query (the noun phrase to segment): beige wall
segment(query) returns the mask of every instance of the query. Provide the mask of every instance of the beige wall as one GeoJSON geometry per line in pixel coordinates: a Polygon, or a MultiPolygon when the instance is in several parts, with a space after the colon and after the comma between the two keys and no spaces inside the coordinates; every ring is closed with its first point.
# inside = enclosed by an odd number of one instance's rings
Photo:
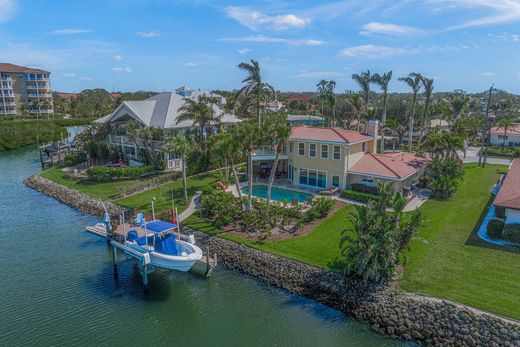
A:
{"type": "MultiPolygon", "coordinates": [[[[381,178],[373,178],[374,183],[385,184],[390,183],[392,188],[397,192],[402,192],[402,188],[410,188],[413,183],[424,173],[424,169],[423,169],[401,181],[394,180],[381,178]]],[[[371,178],[371,177],[359,175],[357,174],[349,173],[347,178],[348,188],[351,188],[351,184],[361,184],[370,185],[372,184],[363,181],[363,179],[371,178]]]]}

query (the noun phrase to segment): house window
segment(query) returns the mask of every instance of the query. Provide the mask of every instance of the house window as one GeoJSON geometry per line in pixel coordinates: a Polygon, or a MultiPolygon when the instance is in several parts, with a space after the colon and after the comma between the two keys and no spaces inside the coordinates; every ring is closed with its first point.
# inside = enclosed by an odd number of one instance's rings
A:
{"type": "Polygon", "coordinates": [[[289,145],[289,152],[292,153],[293,151],[293,142],[290,142],[289,145]]]}
{"type": "Polygon", "coordinates": [[[299,184],[315,187],[325,188],[326,186],[327,178],[326,180],[327,173],[323,171],[312,170],[304,169],[300,169],[299,180],[299,184]]]}
{"type": "Polygon", "coordinates": [[[307,185],[308,183],[308,171],[305,169],[300,169],[299,178],[299,184],[307,185]]]}
{"type": "Polygon", "coordinates": [[[339,187],[339,176],[332,176],[332,186],[339,187]]]}
{"type": "Polygon", "coordinates": [[[131,156],[135,156],[136,152],[135,153],[135,148],[133,147],[127,146],[123,146],[123,148],[124,154],[131,155],[131,156]]]}
{"type": "Polygon", "coordinates": [[[364,141],[362,144],[362,152],[365,152],[366,144],[364,141]]]}
{"type": "Polygon", "coordinates": [[[298,143],[298,155],[301,156],[305,156],[305,143],[298,143]]]}
{"type": "Polygon", "coordinates": [[[291,181],[292,183],[293,175],[293,168],[291,163],[289,163],[288,168],[288,177],[289,181],[291,181]]]}
{"type": "Polygon", "coordinates": [[[310,146],[309,149],[309,157],[315,158],[316,156],[316,144],[312,143],[308,145],[310,146]]]}
{"type": "Polygon", "coordinates": [[[321,145],[321,158],[324,159],[328,159],[328,145],[321,145]]]}
{"type": "Polygon", "coordinates": [[[326,176],[327,176],[325,172],[321,171],[318,171],[318,182],[317,186],[322,188],[326,188],[327,182],[326,176]]]}
{"type": "Polygon", "coordinates": [[[498,135],[498,139],[501,140],[507,140],[508,138],[508,136],[507,135],[503,136],[505,135],[498,135]]]}
{"type": "MultiPolygon", "coordinates": [[[[341,156],[341,148],[342,147],[334,145],[336,146],[333,146],[333,159],[336,160],[340,160],[341,156]]],[[[339,181],[339,176],[338,179],[339,181]]]]}
{"type": "Polygon", "coordinates": [[[364,178],[363,177],[362,182],[367,183],[372,183],[375,181],[371,178],[364,178]]]}

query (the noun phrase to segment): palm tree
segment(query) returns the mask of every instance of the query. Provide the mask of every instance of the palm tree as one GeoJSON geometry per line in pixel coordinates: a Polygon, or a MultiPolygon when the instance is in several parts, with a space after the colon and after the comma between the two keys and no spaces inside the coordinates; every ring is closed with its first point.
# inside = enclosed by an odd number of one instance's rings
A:
{"type": "Polygon", "coordinates": [[[504,130],[503,140],[503,144],[502,146],[504,149],[506,142],[508,128],[509,130],[513,125],[514,124],[512,119],[510,118],[502,118],[498,123],[499,127],[502,127],[504,130]]]}
{"type": "Polygon", "coordinates": [[[370,83],[374,82],[373,76],[371,74],[369,70],[362,72],[359,74],[352,74],[352,78],[359,86],[361,88],[364,95],[365,108],[365,112],[368,112],[369,103],[370,83]]]}
{"type": "Polygon", "coordinates": [[[185,98],[184,103],[179,109],[180,114],[177,116],[176,124],[186,121],[192,121],[194,127],[198,128],[201,143],[212,135],[213,126],[220,121],[221,115],[216,115],[209,99],[205,97],[203,97],[196,101],[191,99],[185,98]]]}
{"type": "Polygon", "coordinates": [[[169,136],[166,141],[163,147],[163,150],[169,153],[177,153],[181,155],[181,159],[183,190],[185,201],[188,201],[187,183],[186,172],[186,159],[193,149],[193,144],[185,137],[173,136],[169,136]]]}
{"type": "Polygon", "coordinates": [[[470,98],[465,95],[464,92],[456,92],[457,93],[452,94],[450,98],[450,104],[452,111],[452,122],[454,125],[452,130],[455,135],[458,129],[457,128],[457,121],[463,112],[465,111],[469,104],[470,98]]]}
{"type": "Polygon", "coordinates": [[[323,117],[324,109],[324,99],[326,98],[326,94],[327,86],[328,82],[326,80],[322,79],[323,80],[320,80],[316,86],[317,88],[318,98],[320,101],[321,106],[321,110],[320,114],[322,118],[323,117]]]}
{"type": "Polygon", "coordinates": [[[356,127],[358,131],[360,130],[361,120],[362,115],[364,106],[364,103],[362,98],[360,94],[356,93],[351,93],[347,95],[347,103],[351,105],[354,110],[355,115],[356,119],[357,122],[356,127]]]}
{"type": "Polygon", "coordinates": [[[215,148],[218,148],[219,154],[223,156],[225,163],[231,167],[234,179],[236,189],[240,200],[242,204],[243,210],[245,207],[241,191],[239,178],[235,167],[236,163],[242,161],[243,155],[243,148],[242,144],[240,140],[239,127],[232,127],[226,131],[218,133],[216,137],[216,144],[215,148]]]}
{"type": "Polygon", "coordinates": [[[421,146],[422,141],[424,137],[427,126],[427,118],[432,95],[433,91],[433,79],[429,79],[424,77],[422,77],[421,81],[425,91],[424,93],[425,97],[425,103],[423,115],[422,120],[422,127],[420,133],[419,142],[419,146],[421,146]]]}
{"type": "Polygon", "coordinates": [[[271,85],[267,83],[262,81],[259,63],[255,60],[251,60],[250,63],[243,62],[238,65],[239,69],[246,71],[249,75],[241,82],[247,84],[239,90],[236,96],[243,94],[247,97],[254,95],[256,103],[256,120],[259,124],[262,118],[260,114],[262,95],[269,94],[275,95],[275,90],[271,85]]]}
{"type": "Polygon", "coordinates": [[[18,107],[18,111],[23,118],[27,118],[28,114],[29,116],[29,111],[27,106],[24,104],[20,104],[18,107]]]}
{"type": "Polygon", "coordinates": [[[388,131],[392,132],[393,136],[392,137],[392,144],[393,152],[395,152],[395,135],[397,132],[398,127],[399,125],[396,119],[390,119],[386,121],[385,124],[384,128],[382,129],[382,133],[386,131],[388,131]]]}
{"type": "Polygon", "coordinates": [[[272,139],[275,144],[275,151],[276,151],[274,163],[271,169],[267,190],[267,205],[270,205],[271,199],[271,195],[272,187],[277,168],[282,150],[285,143],[289,137],[291,132],[291,128],[288,124],[287,115],[284,111],[280,112],[274,112],[270,113],[266,119],[267,133],[272,139]]]}
{"type": "Polygon", "coordinates": [[[381,133],[381,144],[380,149],[381,153],[384,153],[384,135],[383,128],[385,125],[387,113],[388,92],[389,82],[391,81],[393,72],[390,71],[381,75],[377,73],[373,76],[373,80],[380,88],[383,92],[383,110],[381,118],[380,135],[381,133]]]}
{"type": "Polygon", "coordinates": [[[417,95],[420,90],[422,78],[421,74],[417,73],[411,73],[406,77],[399,78],[399,80],[404,82],[411,88],[413,93],[412,108],[410,116],[409,125],[409,138],[408,149],[410,153],[412,150],[413,131],[415,112],[417,95]]]}
{"type": "Polygon", "coordinates": [[[336,98],[334,93],[335,85],[336,87],[336,82],[332,80],[328,82],[327,81],[327,86],[326,88],[327,92],[326,97],[327,95],[327,100],[331,109],[331,116],[329,121],[329,125],[333,127],[335,126],[335,112],[336,98]]]}
{"type": "Polygon", "coordinates": [[[40,111],[41,103],[39,100],[33,100],[31,104],[31,109],[36,110],[37,112],[37,119],[38,119],[40,115],[40,111]]]}

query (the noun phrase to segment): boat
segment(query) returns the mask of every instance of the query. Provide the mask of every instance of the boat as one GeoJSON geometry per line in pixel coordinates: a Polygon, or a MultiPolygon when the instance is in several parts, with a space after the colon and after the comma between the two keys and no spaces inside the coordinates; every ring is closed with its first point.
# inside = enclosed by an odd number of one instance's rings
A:
{"type": "Polygon", "coordinates": [[[130,227],[125,240],[124,245],[133,250],[143,254],[149,254],[150,258],[150,264],[153,266],[185,272],[189,271],[195,263],[201,259],[203,255],[202,249],[195,245],[195,238],[192,236],[182,235],[175,231],[179,225],[159,220],[154,220],[149,222],[143,221],[139,223],[134,223],[134,227],[130,227]]]}

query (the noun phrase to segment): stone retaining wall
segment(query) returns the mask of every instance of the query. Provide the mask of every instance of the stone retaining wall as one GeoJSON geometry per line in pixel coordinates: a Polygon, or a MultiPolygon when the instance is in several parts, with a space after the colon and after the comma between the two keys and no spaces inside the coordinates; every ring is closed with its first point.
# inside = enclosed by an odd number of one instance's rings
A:
{"type": "MultiPolygon", "coordinates": [[[[446,346],[520,346],[520,326],[518,322],[502,318],[467,307],[437,299],[403,293],[391,287],[376,288],[351,280],[347,280],[339,274],[282,257],[201,232],[193,231],[202,247],[210,247],[211,251],[217,253],[219,261],[231,269],[256,277],[265,282],[284,289],[292,293],[309,298],[350,315],[370,325],[375,331],[398,338],[410,339],[425,345],[446,346]]],[[[87,214],[101,215],[104,209],[99,201],[84,194],[53,182],[36,174],[25,181],[27,185],[43,193],[51,196],[87,214]]],[[[108,203],[107,207],[113,216],[119,215],[124,208],[108,203]]]]}

